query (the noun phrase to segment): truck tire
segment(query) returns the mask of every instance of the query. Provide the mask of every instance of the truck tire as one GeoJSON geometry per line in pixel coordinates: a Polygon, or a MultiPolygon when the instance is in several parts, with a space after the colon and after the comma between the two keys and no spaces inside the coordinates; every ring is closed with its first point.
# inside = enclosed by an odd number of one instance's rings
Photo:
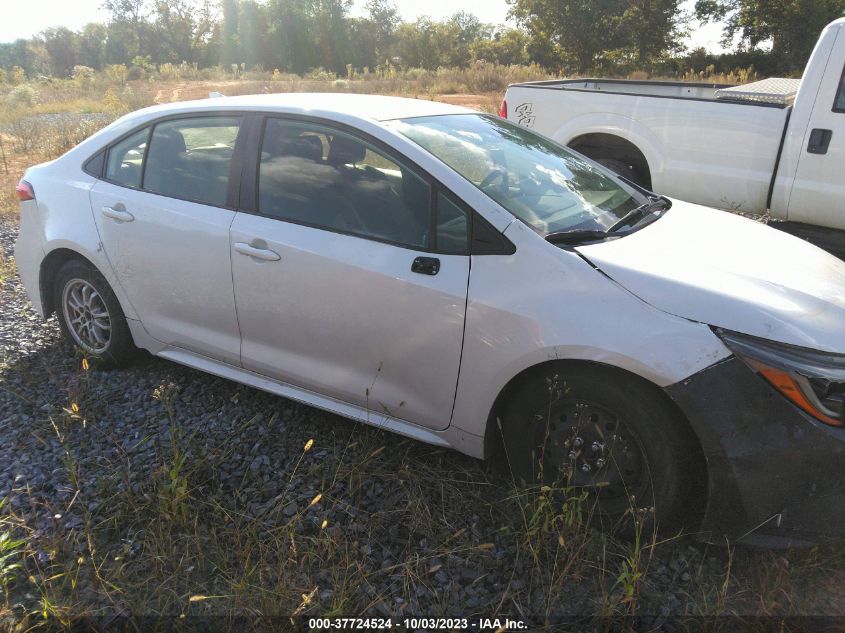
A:
{"type": "Polygon", "coordinates": [[[640,186],[645,186],[645,183],[643,182],[634,166],[617,159],[611,158],[600,158],[595,161],[617,174],[624,177],[640,186]]]}

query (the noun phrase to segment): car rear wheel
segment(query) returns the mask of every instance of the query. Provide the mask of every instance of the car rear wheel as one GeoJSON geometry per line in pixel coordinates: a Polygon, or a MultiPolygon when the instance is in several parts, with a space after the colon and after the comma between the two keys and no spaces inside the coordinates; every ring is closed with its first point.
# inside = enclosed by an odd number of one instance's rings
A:
{"type": "Polygon", "coordinates": [[[696,488],[700,461],[690,434],[672,407],[655,393],[651,385],[622,371],[584,363],[549,365],[526,376],[506,403],[501,420],[505,454],[510,471],[517,482],[528,484],[557,484],[567,488],[587,491],[587,508],[602,525],[630,535],[637,524],[650,530],[654,526],[669,534],[684,526],[691,495],[696,488]],[[630,519],[636,514],[638,524],[630,519]]]}
{"type": "Polygon", "coordinates": [[[54,303],[62,332],[66,338],[83,352],[85,356],[102,366],[115,367],[124,365],[131,361],[136,351],[124,314],[113,292],[105,278],[94,268],[82,261],[73,260],[64,264],[58,271],[54,288],[54,303]]]}

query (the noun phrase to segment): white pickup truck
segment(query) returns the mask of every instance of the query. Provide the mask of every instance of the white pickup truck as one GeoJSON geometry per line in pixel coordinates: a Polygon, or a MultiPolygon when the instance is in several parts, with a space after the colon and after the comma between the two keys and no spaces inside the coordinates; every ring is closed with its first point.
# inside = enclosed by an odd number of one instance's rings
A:
{"type": "Polygon", "coordinates": [[[500,114],[544,134],[605,165],[650,190],[695,203],[753,214],[769,211],[785,230],[801,235],[838,254],[845,252],[845,17],[828,25],[822,33],[801,79],[769,79],[741,86],[645,81],[591,79],[545,81],[514,84],[508,87],[500,114]]]}

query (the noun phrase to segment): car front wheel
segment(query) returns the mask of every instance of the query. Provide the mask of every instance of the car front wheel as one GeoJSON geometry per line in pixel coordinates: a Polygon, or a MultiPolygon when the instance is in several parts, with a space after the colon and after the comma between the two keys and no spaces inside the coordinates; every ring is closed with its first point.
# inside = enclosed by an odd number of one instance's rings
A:
{"type": "Polygon", "coordinates": [[[64,264],[58,272],[54,289],[54,302],[61,329],[65,337],[82,351],[86,357],[105,367],[115,367],[127,364],[132,358],[136,350],[124,314],[114,293],[105,279],[96,269],[79,260],[73,260],[64,264]]]}
{"type": "Polygon", "coordinates": [[[565,363],[546,366],[526,376],[507,401],[501,418],[502,434],[507,463],[514,478],[520,483],[555,485],[587,492],[587,509],[605,526],[630,534],[636,523],[629,519],[638,516],[640,526],[657,527],[662,533],[670,533],[689,524],[692,497],[700,485],[701,463],[693,437],[671,405],[654,392],[653,386],[622,371],[586,363],[565,363]]]}

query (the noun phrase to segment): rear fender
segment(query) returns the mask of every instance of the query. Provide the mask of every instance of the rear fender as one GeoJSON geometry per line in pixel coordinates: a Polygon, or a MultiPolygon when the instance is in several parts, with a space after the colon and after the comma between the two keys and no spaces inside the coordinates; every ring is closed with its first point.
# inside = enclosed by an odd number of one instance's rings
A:
{"type": "Polygon", "coordinates": [[[646,159],[653,178],[663,172],[665,163],[663,153],[659,150],[660,144],[655,135],[646,127],[631,118],[611,113],[589,113],[569,120],[552,134],[552,138],[563,145],[568,145],[577,137],[589,134],[608,134],[617,136],[628,141],[634,145],[642,152],[646,159]]]}

